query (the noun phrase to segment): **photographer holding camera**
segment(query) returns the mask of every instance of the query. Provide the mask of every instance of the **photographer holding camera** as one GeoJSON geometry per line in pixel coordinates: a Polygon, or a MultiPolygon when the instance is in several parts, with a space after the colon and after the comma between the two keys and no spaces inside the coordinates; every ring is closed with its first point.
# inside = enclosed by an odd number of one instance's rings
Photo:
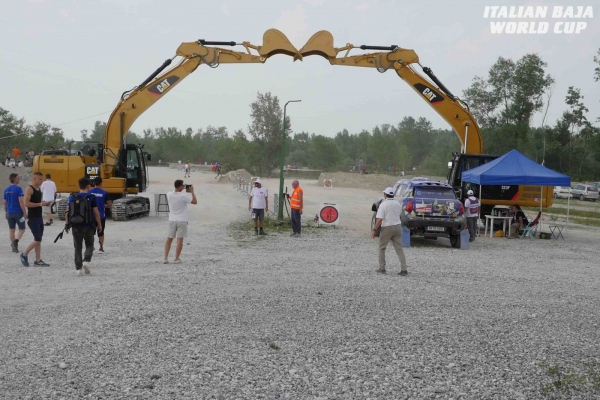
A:
{"type": "Polygon", "coordinates": [[[175,191],[166,193],[169,206],[169,225],[168,236],[165,243],[164,258],[164,264],[169,264],[168,256],[173,239],[177,238],[176,250],[174,263],[178,264],[182,262],[180,258],[183,245],[183,240],[187,235],[188,218],[187,213],[187,204],[197,204],[197,200],[192,185],[185,185],[182,180],[175,180],[174,185],[175,191]],[[191,194],[191,197],[182,191],[185,190],[191,194]]]}

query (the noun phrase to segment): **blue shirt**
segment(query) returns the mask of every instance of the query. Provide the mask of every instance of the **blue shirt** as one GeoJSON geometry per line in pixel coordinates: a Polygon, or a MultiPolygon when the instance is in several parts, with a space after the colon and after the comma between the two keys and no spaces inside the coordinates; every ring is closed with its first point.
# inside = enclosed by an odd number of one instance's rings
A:
{"type": "Polygon", "coordinates": [[[101,219],[105,219],[106,218],[105,213],[105,204],[106,200],[108,197],[108,193],[104,190],[100,188],[96,187],[88,191],[89,194],[94,194],[92,195],[96,196],[96,201],[97,205],[100,215],[101,219]]]}
{"type": "MultiPolygon", "coordinates": [[[[90,205],[92,212],[92,216],[91,214],[92,221],[95,221],[95,219],[93,211],[94,208],[97,208],[97,199],[94,195],[90,196],[90,193],[77,193],[72,195],[71,195],[68,200],[68,206],[70,207],[75,195],[76,196],[85,197],[89,196],[90,205]]],[[[91,224],[83,224],[83,226],[94,226],[91,224]]],[[[95,222],[92,223],[95,224],[95,222]]]]}
{"type": "Polygon", "coordinates": [[[19,200],[20,197],[24,197],[24,191],[20,186],[12,184],[5,189],[4,194],[4,199],[6,202],[6,212],[10,214],[17,214],[22,215],[23,213],[19,200]]]}

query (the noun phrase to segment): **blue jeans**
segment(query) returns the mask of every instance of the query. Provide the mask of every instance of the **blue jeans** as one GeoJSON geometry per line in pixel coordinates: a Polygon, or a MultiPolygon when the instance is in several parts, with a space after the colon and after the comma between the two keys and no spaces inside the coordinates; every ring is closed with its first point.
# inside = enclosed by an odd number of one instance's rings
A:
{"type": "Polygon", "coordinates": [[[291,209],[291,222],[293,233],[300,234],[301,234],[301,217],[300,210],[295,209],[291,209]]]}

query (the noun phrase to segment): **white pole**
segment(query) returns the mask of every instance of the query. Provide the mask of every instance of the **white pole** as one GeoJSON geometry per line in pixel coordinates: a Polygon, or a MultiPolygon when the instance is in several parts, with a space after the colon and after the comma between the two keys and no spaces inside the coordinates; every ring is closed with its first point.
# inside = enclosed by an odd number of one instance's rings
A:
{"type": "Polygon", "coordinates": [[[540,194],[540,218],[539,222],[540,228],[540,233],[543,231],[542,226],[542,216],[541,211],[542,213],[543,195],[543,186],[540,186],[541,189],[540,194]]]}
{"type": "Polygon", "coordinates": [[[566,232],[568,232],[569,224],[569,216],[570,204],[571,192],[571,188],[569,185],[568,200],[567,216],[566,227],[566,232]]]}

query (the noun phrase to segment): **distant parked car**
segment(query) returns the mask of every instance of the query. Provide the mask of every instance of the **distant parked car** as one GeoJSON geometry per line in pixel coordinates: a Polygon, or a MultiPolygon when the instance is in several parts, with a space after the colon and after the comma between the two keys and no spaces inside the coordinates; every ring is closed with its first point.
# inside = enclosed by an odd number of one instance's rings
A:
{"type": "Polygon", "coordinates": [[[593,182],[588,185],[595,187],[600,193],[600,182],[593,182]]]}
{"type": "Polygon", "coordinates": [[[586,200],[597,201],[600,196],[597,188],[593,186],[586,184],[577,184],[572,187],[571,192],[573,197],[577,198],[582,201],[586,200]]]}
{"type": "MultiPolygon", "coordinates": [[[[565,198],[565,199],[569,197],[570,187],[564,186],[554,186],[554,198],[565,198]]],[[[573,194],[571,193],[570,197],[572,198],[573,194]]]]}
{"type": "MultiPolygon", "coordinates": [[[[408,228],[411,236],[421,236],[429,238],[445,237],[450,239],[451,247],[460,248],[460,233],[466,226],[466,222],[463,204],[456,197],[453,188],[445,183],[428,180],[424,178],[414,178],[410,180],[406,179],[400,181],[393,187],[395,191],[394,199],[402,204],[402,212],[400,216],[402,225],[408,228]]],[[[372,204],[373,222],[381,201],[372,204]]]]}

